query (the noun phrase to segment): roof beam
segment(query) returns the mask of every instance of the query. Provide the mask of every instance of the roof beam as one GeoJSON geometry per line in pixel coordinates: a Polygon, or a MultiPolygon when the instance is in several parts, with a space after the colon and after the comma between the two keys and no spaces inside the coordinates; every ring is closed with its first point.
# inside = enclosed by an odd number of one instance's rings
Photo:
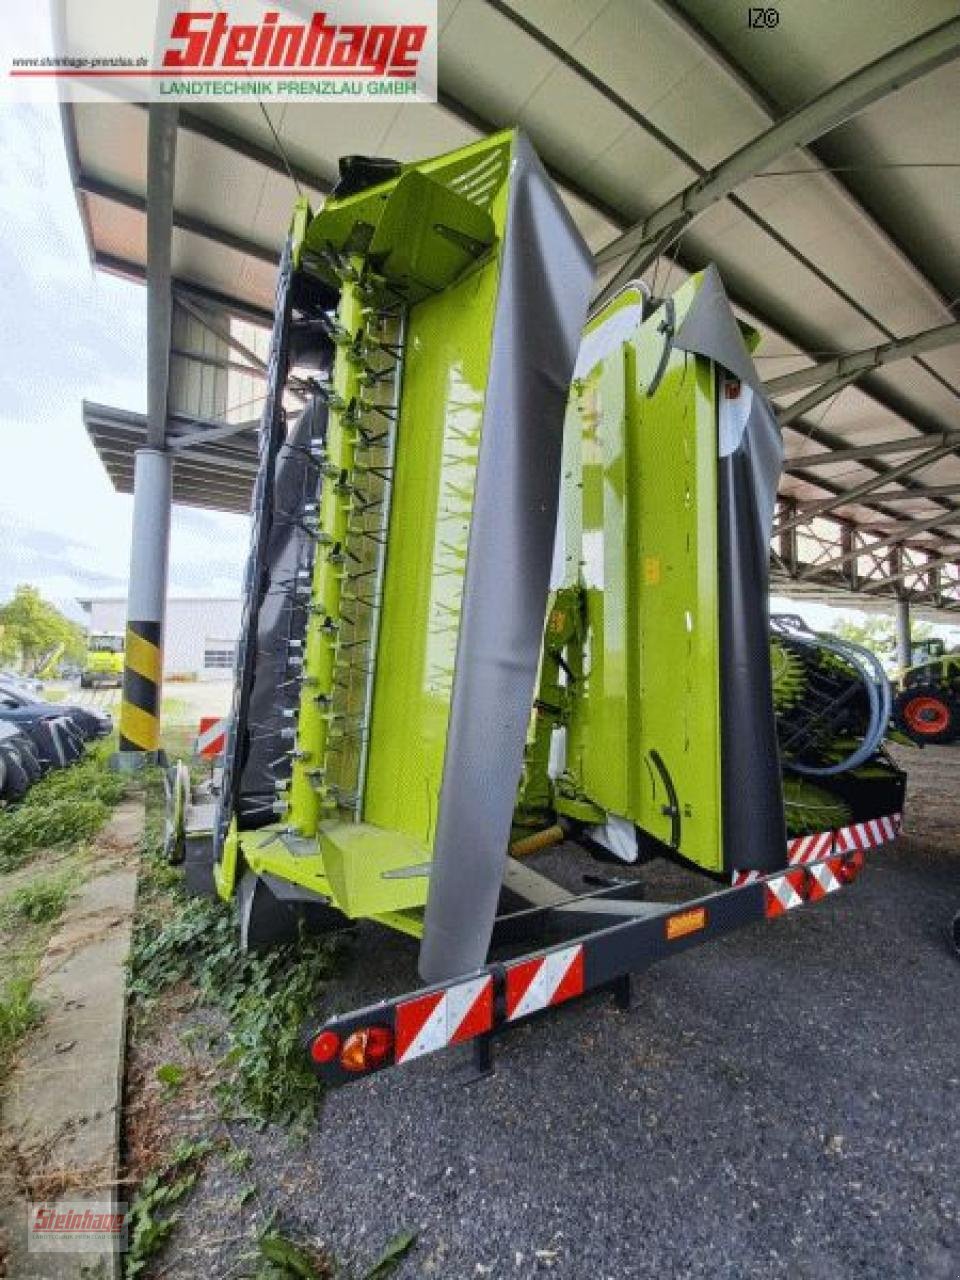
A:
{"type": "Polygon", "coordinates": [[[856,372],[836,376],[820,386],[816,387],[791,405],[779,411],[777,416],[781,426],[788,425],[822,402],[831,398],[860,376],[856,372]]]}
{"type": "Polygon", "coordinates": [[[630,229],[604,247],[596,257],[599,265],[626,258],[606,288],[603,296],[608,296],[632,276],[648,268],[670,240],[705,210],[792,149],[806,145],[850,119],[886,95],[954,59],[960,52],[960,18],[951,19],[868,64],[770,127],[630,229]]]}
{"type": "Polygon", "coordinates": [[[178,453],[188,449],[193,450],[195,446],[228,439],[244,432],[256,432],[260,425],[260,418],[233,423],[224,423],[213,427],[201,426],[187,429],[170,439],[169,444],[171,451],[178,453]]]}
{"type": "Polygon", "coordinates": [[[960,525],[960,511],[952,510],[938,513],[922,520],[911,522],[888,531],[868,545],[857,546],[821,564],[810,564],[800,575],[801,580],[808,580],[833,569],[840,568],[851,561],[871,554],[895,543],[904,542],[920,533],[952,522],[960,525]]]}
{"type": "MultiPolygon", "coordinates": [[[[936,446],[949,444],[954,450],[960,447],[960,431],[931,433],[846,448],[832,449],[809,455],[796,455],[785,460],[784,469],[792,474],[799,469],[807,469],[847,462],[867,462],[884,455],[927,449],[936,446]]],[[[890,475],[886,472],[884,478],[890,475]]]]}
{"type": "MultiPolygon", "coordinates": [[[[279,256],[275,250],[255,243],[224,228],[214,225],[199,217],[174,209],[172,219],[174,227],[275,267],[279,256]]],[[[145,197],[122,189],[106,181],[82,172],[76,176],[76,188],[83,193],[130,209],[146,215],[147,202],[145,197]]]]}
{"type": "Polygon", "coordinates": [[[841,356],[764,382],[764,390],[767,395],[773,397],[810,386],[819,387],[835,379],[849,375],[856,376],[889,363],[960,343],[960,322],[937,327],[873,347],[841,356]]]}
{"type": "Polygon", "coordinates": [[[929,486],[918,486],[912,489],[895,491],[890,493],[878,492],[874,494],[875,500],[891,503],[948,497],[960,494],[960,483],[929,486]]]}
{"type": "MultiPolygon", "coordinates": [[[[271,329],[273,321],[272,312],[200,284],[173,277],[173,286],[179,298],[190,297],[207,307],[239,318],[259,327],[271,329]]],[[[91,260],[94,268],[143,285],[146,278],[145,268],[139,264],[112,254],[96,252],[91,260]]]]}
{"type": "Polygon", "coordinates": [[[897,572],[880,579],[872,579],[864,585],[863,590],[867,593],[872,593],[885,587],[901,581],[914,574],[922,574],[949,564],[956,563],[960,554],[960,543],[947,548],[940,548],[943,554],[928,560],[922,566],[915,566],[901,567],[897,572]]]}
{"type": "MultiPolygon", "coordinates": [[[[772,123],[785,115],[782,105],[777,101],[718,45],[705,26],[682,8],[678,0],[651,0],[655,5],[724,72],[772,123]]],[[[815,142],[806,149],[816,162],[820,177],[833,186],[856,212],[867,217],[875,229],[896,253],[904,265],[914,273],[935,302],[949,309],[950,293],[920,270],[912,255],[883,222],[875,210],[869,207],[822,155],[822,146],[815,142]]]]}
{"type": "Polygon", "coordinates": [[[196,350],[172,345],[170,351],[171,356],[187,362],[196,363],[223,371],[246,375],[262,380],[265,376],[262,370],[241,362],[196,350]]]}
{"type": "Polygon", "coordinates": [[[801,513],[776,527],[775,533],[784,533],[808,523],[814,519],[840,507],[856,504],[860,499],[874,493],[887,482],[899,480],[932,464],[953,451],[955,445],[947,443],[927,450],[915,457],[895,467],[875,475],[839,495],[815,502],[801,513]]]}

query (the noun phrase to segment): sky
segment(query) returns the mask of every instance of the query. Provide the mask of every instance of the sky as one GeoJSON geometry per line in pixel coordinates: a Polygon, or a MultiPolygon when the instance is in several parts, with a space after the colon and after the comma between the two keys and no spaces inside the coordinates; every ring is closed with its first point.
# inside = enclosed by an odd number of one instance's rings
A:
{"type": "MultiPolygon", "coordinates": [[[[141,286],[94,271],[90,265],[65,158],[56,109],[3,104],[0,119],[0,295],[0,603],[21,583],[31,583],[72,616],[81,619],[77,597],[126,594],[132,498],[116,494],[82,426],[81,403],[84,398],[129,410],[145,411],[146,293],[141,286]]],[[[186,595],[237,595],[248,542],[248,518],[174,506],[170,558],[170,593],[186,595]]]]}

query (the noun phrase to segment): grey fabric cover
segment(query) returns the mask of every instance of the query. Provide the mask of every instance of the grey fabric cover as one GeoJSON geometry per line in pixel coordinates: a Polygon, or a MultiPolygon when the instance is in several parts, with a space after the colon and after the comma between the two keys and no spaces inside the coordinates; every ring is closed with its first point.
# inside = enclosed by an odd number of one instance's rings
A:
{"type": "Polygon", "coordinates": [[[302,522],[304,503],[318,498],[318,472],[307,451],[311,440],[325,432],[327,408],[317,399],[299,415],[278,455],[274,483],[274,514],[266,549],[267,577],[257,616],[254,669],[240,775],[238,809],[241,828],[248,829],[273,821],[277,781],[289,778],[291,741],[280,734],[293,723],[285,714],[299,704],[299,682],[288,662],[290,640],[303,640],[306,621],[305,601],[297,599],[292,589],[296,572],[312,564],[312,540],[302,522]]]}
{"type": "Polygon", "coordinates": [[[528,141],[520,134],[514,149],[504,248],[465,577],[463,602],[431,875],[419,969],[425,981],[438,981],[476,968],[485,961],[501,887],[539,661],[559,497],[562,432],[567,399],[593,280],[592,258],[528,141]]]}
{"type": "Polygon", "coordinates": [[[742,383],[742,410],[721,416],[718,471],[719,597],[720,619],[722,794],[725,868],[773,870],[786,863],[786,840],[781,777],[772,694],[769,628],[769,548],[783,453],[782,435],[739,329],[715,265],[710,267],[696,298],[674,337],[675,346],[707,357],[735,375],[742,383]]]}

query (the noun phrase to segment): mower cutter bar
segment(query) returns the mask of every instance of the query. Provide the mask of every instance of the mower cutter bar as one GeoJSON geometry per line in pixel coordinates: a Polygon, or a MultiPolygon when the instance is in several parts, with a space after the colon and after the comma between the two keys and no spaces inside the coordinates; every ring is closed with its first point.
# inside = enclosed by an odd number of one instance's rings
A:
{"type": "Polygon", "coordinates": [[[865,864],[865,850],[834,841],[830,855],[686,902],[654,904],[640,917],[624,919],[551,947],[485,966],[476,972],[357,1010],[306,1029],[305,1044],[313,1072],[327,1085],[342,1085],[453,1045],[474,1041],[478,1062],[489,1064],[491,1036],[525,1019],[593,991],[609,989],[625,1004],[629,994],[629,974],[643,970],[661,958],[714,939],[757,920],[772,919],[822,898],[853,882],[865,864]]]}

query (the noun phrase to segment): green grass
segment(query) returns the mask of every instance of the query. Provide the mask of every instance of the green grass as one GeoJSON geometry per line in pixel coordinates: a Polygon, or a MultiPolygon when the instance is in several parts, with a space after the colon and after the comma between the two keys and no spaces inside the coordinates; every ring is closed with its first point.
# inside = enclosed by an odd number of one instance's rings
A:
{"type": "Polygon", "coordinates": [[[31,993],[41,955],[71,893],[86,875],[87,840],[97,831],[126,790],[126,780],[106,769],[111,744],[103,743],[90,750],[82,761],[66,769],[52,772],[35,784],[21,803],[0,811],[0,876],[24,865],[36,851],[58,849],[56,873],[52,873],[41,858],[23,874],[31,877],[0,899],[0,1078],[4,1077],[21,1040],[40,1019],[41,1009],[31,993]]]}
{"type": "Polygon", "coordinates": [[[88,750],[83,760],[67,768],[53,771],[34,785],[22,801],[0,812],[0,872],[9,871],[23,864],[33,851],[84,841],[96,832],[125,793],[127,784],[125,779],[106,768],[111,744],[103,743],[88,750]]]}
{"type": "Polygon", "coordinates": [[[186,895],[181,869],[168,866],[163,856],[161,835],[162,809],[158,778],[148,780],[147,831],[144,844],[129,985],[135,1019],[147,1020],[158,995],[184,981],[194,987],[198,1002],[226,1014],[223,1079],[218,1089],[222,1110],[229,1116],[301,1127],[314,1118],[322,1092],[309,1068],[300,1038],[303,1022],[315,1011],[326,980],[334,972],[342,949],[338,939],[304,937],[298,945],[280,947],[263,954],[241,954],[234,905],[186,895]]]}
{"type": "Polygon", "coordinates": [[[0,903],[0,922],[8,926],[23,922],[31,924],[49,923],[59,918],[66,904],[72,886],[76,884],[76,877],[62,873],[55,876],[41,876],[16,890],[0,903]]]}
{"type": "Polygon", "coordinates": [[[40,1013],[39,1006],[32,996],[33,972],[15,972],[0,981],[0,1077],[5,1076],[10,1061],[17,1046],[25,1034],[39,1021],[40,1013]]]}

